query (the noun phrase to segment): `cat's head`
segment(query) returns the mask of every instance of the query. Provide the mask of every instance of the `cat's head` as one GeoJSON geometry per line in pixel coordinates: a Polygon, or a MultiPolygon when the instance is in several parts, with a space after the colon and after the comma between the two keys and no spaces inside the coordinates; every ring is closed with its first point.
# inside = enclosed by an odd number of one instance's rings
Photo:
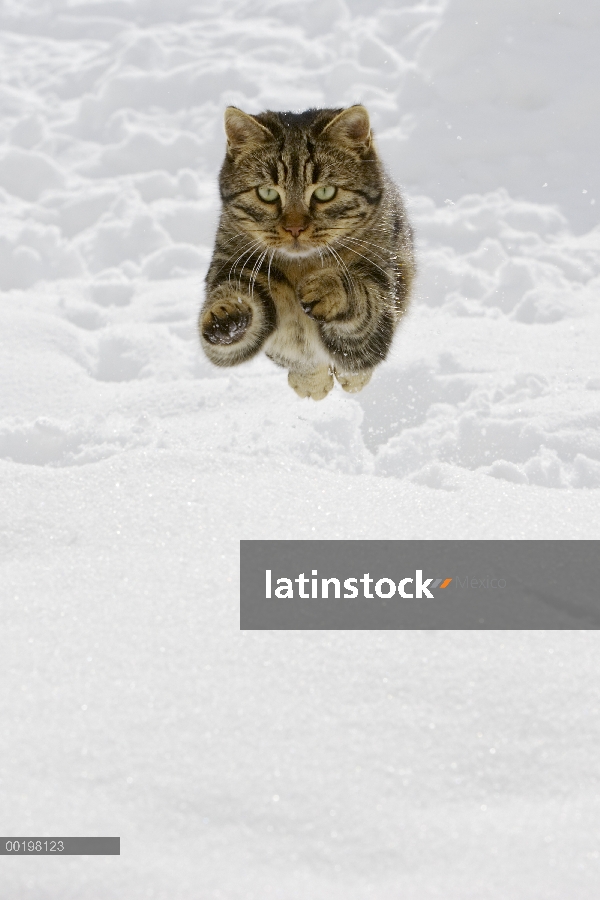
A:
{"type": "Polygon", "coordinates": [[[253,116],[231,106],[224,113],[228,152],[219,177],[225,217],[233,229],[246,235],[264,249],[273,249],[289,257],[300,257],[316,253],[367,226],[382,198],[382,170],[373,144],[368,112],[361,104],[345,109],[308,110],[302,113],[266,112],[253,116]]]}

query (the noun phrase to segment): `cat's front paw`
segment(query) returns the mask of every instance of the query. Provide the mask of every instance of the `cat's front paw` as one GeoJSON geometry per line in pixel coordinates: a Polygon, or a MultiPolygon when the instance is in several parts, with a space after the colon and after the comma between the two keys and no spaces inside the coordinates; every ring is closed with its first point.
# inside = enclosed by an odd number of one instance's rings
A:
{"type": "Polygon", "coordinates": [[[252,320],[252,312],[248,305],[240,298],[222,300],[209,308],[202,317],[201,328],[204,339],[212,344],[233,344],[242,339],[252,320]]]}
{"type": "Polygon", "coordinates": [[[317,321],[328,322],[343,318],[348,310],[348,297],[340,276],[335,273],[317,272],[310,275],[302,281],[298,287],[298,298],[303,309],[306,314],[317,321]]]}

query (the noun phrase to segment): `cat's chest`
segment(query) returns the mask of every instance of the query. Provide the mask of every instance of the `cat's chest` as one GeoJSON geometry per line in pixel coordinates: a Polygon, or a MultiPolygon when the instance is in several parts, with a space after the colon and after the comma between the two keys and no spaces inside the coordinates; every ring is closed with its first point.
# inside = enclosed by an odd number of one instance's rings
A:
{"type": "Polygon", "coordinates": [[[317,324],[304,313],[291,284],[287,283],[272,286],[271,294],[276,308],[277,326],[265,343],[265,353],[274,361],[286,367],[305,363],[318,365],[329,360],[329,356],[321,341],[317,324]]]}

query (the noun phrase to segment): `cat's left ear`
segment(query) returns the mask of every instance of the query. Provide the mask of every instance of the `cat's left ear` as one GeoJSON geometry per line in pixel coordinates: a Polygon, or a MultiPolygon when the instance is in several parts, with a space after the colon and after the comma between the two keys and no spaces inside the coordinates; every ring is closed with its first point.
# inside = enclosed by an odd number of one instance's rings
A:
{"type": "Polygon", "coordinates": [[[372,140],[371,129],[368,111],[363,105],[358,104],[342,111],[326,126],[322,133],[323,136],[334,142],[348,146],[363,153],[370,148],[372,140]]]}

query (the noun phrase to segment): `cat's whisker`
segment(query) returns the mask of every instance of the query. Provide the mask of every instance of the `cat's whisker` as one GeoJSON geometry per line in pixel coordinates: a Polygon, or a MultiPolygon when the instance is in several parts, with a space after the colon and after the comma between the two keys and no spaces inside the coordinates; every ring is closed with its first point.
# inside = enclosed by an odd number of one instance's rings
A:
{"type": "Polygon", "coordinates": [[[231,282],[231,275],[236,266],[241,259],[246,256],[248,257],[241,266],[239,274],[238,285],[239,285],[238,289],[241,290],[241,271],[246,263],[250,261],[255,252],[261,247],[258,241],[252,241],[250,247],[246,247],[233,263],[230,269],[229,274],[228,281],[231,282]]]}
{"type": "Polygon", "coordinates": [[[251,274],[250,283],[250,289],[252,300],[254,297],[254,286],[258,273],[263,262],[268,252],[267,248],[260,256],[255,264],[251,274]]]}
{"type": "Polygon", "coordinates": [[[365,241],[349,237],[351,238],[345,238],[345,241],[351,243],[356,243],[366,248],[371,250],[376,257],[386,263],[389,259],[389,256],[384,256],[371,248],[378,245],[372,245],[371,242],[365,241]]]}
{"type": "Polygon", "coordinates": [[[250,266],[251,261],[256,253],[260,253],[261,247],[259,243],[251,252],[240,268],[238,275],[238,289],[241,293],[242,287],[242,276],[244,273],[244,269],[250,266]]]}
{"type": "MultiPolygon", "coordinates": [[[[236,259],[232,266],[232,269],[236,265],[238,260],[242,258],[242,256],[246,253],[248,249],[257,244],[258,242],[254,240],[248,240],[236,259]]],[[[229,259],[234,255],[240,251],[239,246],[234,252],[228,259],[229,259]]]]}
{"type": "Polygon", "coordinates": [[[224,249],[226,247],[234,241],[242,240],[247,241],[250,239],[248,234],[244,234],[240,233],[234,235],[226,241],[218,248],[221,253],[224,249]]]}
{"type": "MultiPolygon", "coordinates": [[[[388,252],[389,248],[371,241],[367,241],[359,238],[355,238],[344,229],[338,229],[343,232],[341,235],[337,235],[333,237],[332,243],[338,242],[342,239],[355,241],[364,244],[370,248],[374,248],[380,250],[384,253],[388,252]]],[[[336,229],[330,229],[331,232],[336,229]]]]}
{"type": "Polygon", "coordinates": [[[345,244],[340,241],[341,246],[356,254],[368,262],[380,271],[389,278],[389,272],[384,269],[380,266],[376,264],[373,260],[368,257],[364,255],[354,248],[345,244]]]}
{"type": "MultiPolygon", "coordinates": [[[[238,246],[224,261],[215,274],[219,274],[225,268],[229,262],[235,255],[240,250],[238,246]]],[[[242,252],[242,256],[245,251],[250,245],[250,242],[247,242],[242,252]]]]}
{"type": "Polygon", "coordinates": [[[354,279],[344,261],[340,255],[333,247],[328,247],[328,249],[332,254],[336,260],[337,260],[346,276],[349,285],[351,289],[353,294],[356,295],[356,288],[354,279]]]}
{"type": "Polygon", "coordinates": [[[271,270],[271,266],[275,252],[275,248],[271,250],[270,258],[269,256],[268,271],[267,276],[269,293],[271,291],[270,274],[271,270]]]}
{"type": "MultiPolygon", "coordinates": [[[[364,236],[362,239],[353,236],[351,232],[345,227],[339,226],[332,226],[323,230],[326,234],[331,232],[338,231],[342,232],[346,239],[350,239],[358,241],[361,240],[371,246],[375,247],[384,251],[387,251],[389,248],[383,245],[378,244],[372,241],[364,241],[364,236]]],[[[334,239],[339,241],[339,236],[334,239]]]]}
{"type": "Polygon", "coordinates": [[[235,234],[222,244],[219,249],[223,250],[222,249],[234,240],[238,240],[243,238],[246,239],[248,238],[248,235],[241,232],[236,234],[235,234]]]}

